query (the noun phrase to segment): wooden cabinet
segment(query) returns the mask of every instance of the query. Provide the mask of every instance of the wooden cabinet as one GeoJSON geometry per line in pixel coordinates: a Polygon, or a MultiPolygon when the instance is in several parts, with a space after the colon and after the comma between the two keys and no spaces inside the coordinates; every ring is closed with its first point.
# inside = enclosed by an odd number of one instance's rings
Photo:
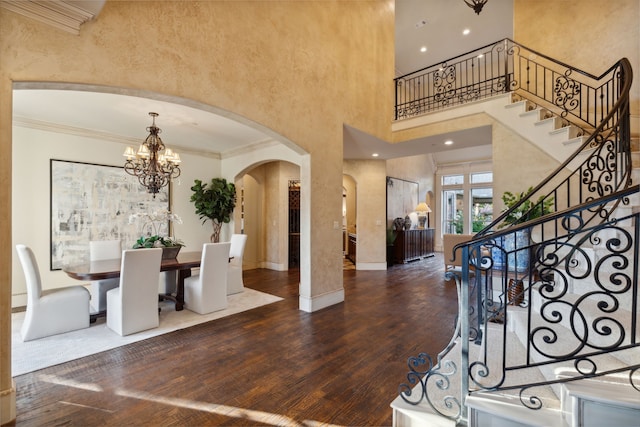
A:
{"type": "Polygon", "coordinates": [[[414,230],[397,231],[394,243],[395,255],[395,263],[404,263],[426,257],[433,256],[434,242],[434,229],[416,229],[414,230]]]}
{"type": "Polygon", "coordinates": [[[355,234],[349,233],[348,236],[348,251],[347,256],[350,261],[355,264],[356,262],[356,255],[357,239],[357,235],[355,234]]]}

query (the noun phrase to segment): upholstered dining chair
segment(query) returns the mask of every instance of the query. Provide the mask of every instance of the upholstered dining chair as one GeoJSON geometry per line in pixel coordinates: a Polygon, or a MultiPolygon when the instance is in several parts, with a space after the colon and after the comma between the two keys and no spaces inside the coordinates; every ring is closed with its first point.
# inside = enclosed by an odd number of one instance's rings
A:
{"type": "Polygon", "coordinates": [[[89,291],[84,287],[79,285],[55,289],[43,293],[40,273],[34,253],[29,247],[19,244],[16,248],[25,276],[27,289],[27,303],[25,317],[21,330],[22,341],[27,341],[89,327],[90,323],[89,306],[89,291]]]}
{"type": "Polygon", "coordinates": [[[228,265],[227,290],[228,295],[239,293],[244,291],[243,274],[243,256],[247,239],[247,235],[243,234],[232,234],[230,241],[231,246],[229,256],[231,259],[228,265]]]}
{"type": "MultiPolygon", "coordinates": [[[[121,240],[101,240],[99,241],[89,241],[89,247],[90,261],[96,261],[108,259],[120,259],[122,255],[121,240]]],[[[91,304],[93,312],[101,312],[106,310],[106,292],[119,286],[119,278],[108,279],[93,281],[90,284],[91,304]]]]}
{"type": "Polygon", "coordinates": [[[154,328],[159,326],[158,301],[158,285],[162,253],[161,248],[123,250],[122,257],[119,287],[107,292],[107,327],[122,336],[154,328]]]}
{"type": "Polygon", "coordinates": [[[200,314],[205,314],[224,309],[227,307],[227,283],[228,265],[231,245],[228,241],[223,243],[212,243],[204,244],[203,248],[200,268],[199,273],[185,279],[184,286],[184,293],[185,307],[190,310],[200,314]]]}

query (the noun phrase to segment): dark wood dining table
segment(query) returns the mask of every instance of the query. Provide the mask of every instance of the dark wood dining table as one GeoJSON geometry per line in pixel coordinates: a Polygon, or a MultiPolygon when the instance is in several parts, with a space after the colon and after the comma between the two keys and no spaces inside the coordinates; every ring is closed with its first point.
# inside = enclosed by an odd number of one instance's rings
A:
{"type": "MultiPolygon", "coordinates": [[[[184,279],[191,276],[191,269],[200,267],[201,262],[202,252],[183,252],[181,251],[176,258],[168,259],[162,259],[160,271],[178,271],[176,295],[162,294],[160,297],[175,301],[175,310],[179,311],[183,310],[184,304],[184,279]]],[[[121,259],[107,259],[109,260],[92,261],[76,264],[63,266],[62,270],[70,277],[74,279],[86,281],[100,280],[120,277],[121,259]]]]}

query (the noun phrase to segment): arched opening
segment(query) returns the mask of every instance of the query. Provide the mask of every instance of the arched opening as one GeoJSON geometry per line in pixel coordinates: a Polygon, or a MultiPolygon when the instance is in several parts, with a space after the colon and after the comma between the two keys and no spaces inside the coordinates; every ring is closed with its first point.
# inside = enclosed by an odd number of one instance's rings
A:
{"type": "MultiPolygon", "coordinates": [[[[295,258],[300,259],[299,235],[297,247],[291,247],[290,234],[290,182],[297,182],[297,190],[300,194],[300,166],[287,161],[274,160],[250,166],[236,176],[235,181],[239,196],[238,205],[242,207],[234,212],[234,220],[233,229],[237,232],[243,232],[248,235],[245,258],[245,268],[265,268],[282,271],[291,268],[300,268],[299,262],[294,266],[290,266],[291,254],[292,249],[296,252],[295,258]]],[[[297,209],[300,210],[300,202],[297,209]]]]}
{"type": "MultiPolygon", "coordinates": [[[[286,215],[270,205],[271,201],[263,196],[278,191],[278,180],[273,178],[273,171],[290,166],[299,180],[302,150],[294,144],[259,125],[232,113],[186,99],[145,91],[75,84],[35,83],[15,83],[14,90],[14,130],[13,134],[14,162],[12,181],[14,194],[23,194],[13,203],[12,244],[28,243],[45,266],[50,258],[50,240],[42,237],[49,235],[50,220],[45,201],[50,200],[49,185],[32,185],[50,181],[50,158],[119,167],[124,164],[123,151],[126,146],[143,142],[149,111],[159,112],[158,125],[163,131],[163,141],[181,154],[182,160],[182,175],[172,183],[170,209],[183,218],[183,224],[175,224],[175,233],[190,249],[195,250],[208,241],[211,233],[210,224],[203,224],[195,214],[193,205],[190,201],[191,187],[196,178],[205,182],[214,177],[222,177],[239,185],[239,198],[250,203],[238,203],[233,223],[223,228],[221,240],[227,240],[231,233],[244,231],[254,236],[255,244],[247,247],[245,261],[250,268],[286,269],[288,263],[280,261],[284,252],[278,228],[268,227],[269,223],[286,223],[286,215]],[[238,133],[229,135],[218,146],[210,135],[202,139],[198,134],[208,132],[211,120],[223,134],[234,128],[238,133]]],[[[13,262],[12,307],[24,306],[26,302],[26,288],[17,258],[13,262]]],[[[63,272],[43,269],[43,281],[51,288],[67,285],[68,279],[63,272]]],[[[302,215],[309,215],[303,206],[302,215]]]]}

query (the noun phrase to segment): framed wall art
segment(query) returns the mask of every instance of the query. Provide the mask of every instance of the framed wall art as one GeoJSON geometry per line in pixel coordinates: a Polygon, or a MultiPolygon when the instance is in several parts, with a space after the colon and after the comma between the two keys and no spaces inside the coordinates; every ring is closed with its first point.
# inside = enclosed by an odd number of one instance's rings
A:
{"type": "MultiPolygon", "coordinates": [[[[170,196],[168,187],[162,188],[155,198],[139,183],[137,178],[126,173],[122,167],[51,159],[50,164],[50,216],[51,220],[50,251],[50,270],[59,270],[64,265],[87,260],[90,240],[100,240],[121,239],[123,249],[130,248],[143,233],[145,224],[130,222],[130,216],[135,213],[150,213],[169,209],[170,196]]],[[[156,234],[168,235],[168,222],[160,225],[156,234]]]]}

